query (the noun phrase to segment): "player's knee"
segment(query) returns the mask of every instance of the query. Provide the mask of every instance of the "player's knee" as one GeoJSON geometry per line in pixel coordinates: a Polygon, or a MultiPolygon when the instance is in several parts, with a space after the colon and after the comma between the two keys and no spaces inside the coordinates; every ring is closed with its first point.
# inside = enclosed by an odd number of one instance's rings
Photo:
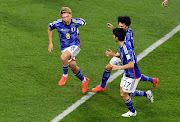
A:
{"type": "Polygon", "coordinates": [[[61,60],[64,61],[68,60],[68,57],[66,55],[62,54],[61,56],[61,60]]]}
{"type": "Polygon", "coordinates": [[[125,101],[129,99],[129,94],[125,92],[121,92],[120,94],[123,100],[125,101]]]}
{"type": "Polygon", "coordinates": [[[125,97],[125,94],[121,92],[120,95],[122,98],[125,97]]]}
{"type": "Polygon", "coordinates": [[[126,96],[126,94],[122,89],[121,87],[120,92],[120,94],[122,98],[126,96]]]}

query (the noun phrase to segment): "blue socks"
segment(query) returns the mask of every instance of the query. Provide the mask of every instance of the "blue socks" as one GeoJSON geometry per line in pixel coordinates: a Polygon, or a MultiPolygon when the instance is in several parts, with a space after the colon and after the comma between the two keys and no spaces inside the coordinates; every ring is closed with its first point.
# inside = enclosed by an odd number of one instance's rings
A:
{"type": "Polygon", "coordinates": [[[131,97],[129,97],[129,99],[125,101],[124,102],[129,110],[134,113],[135,111],[135,107],[134,109],[133,103],[131,99],[131,97]]]}
{"type": "Polygon", "coordinates": [[[147,96],[146,92],[138,90],[135,90],[135,92],[130,94],[130,96],[143,96],[147,97],[147,96]]]}
{"type": "Polygon", "coordinates": [[[83,75],[81,70],[79,69],[77,73],[74,74],[75,76],[83,82],[85,82],[85,78],[84,75],[83,75]]]}
{"type": "Polygon", "coordinates": [[[63,64],[63,76],[66,76],[67,78],[69,67],[69,65],[65,66],[63,64]]]}
{"type": "MultiPolygon", "coordinates": [[[[85,82],[85,77],[83,75],[81,70],[79,69],[77,73],[73,74],[83,82],[85,82]]],[[[63,76],[67,77],[68,75],[69,65],[65,66],[63,64],[63,76]]]]}
{"type": "Polygon", "coordinates": [[[146,76],[143,74],[141,74],[141,78],[140,81],[148,81],[153,82],[153,79],[150,77],[146,76]]]}
{"type": "Polygon", "coordinates": [[[106,85],[107,81],[109,78],[111,74],[111,71],[110,71],[106,69],[103,74],[101,86],[103,89],[106,85]]]}

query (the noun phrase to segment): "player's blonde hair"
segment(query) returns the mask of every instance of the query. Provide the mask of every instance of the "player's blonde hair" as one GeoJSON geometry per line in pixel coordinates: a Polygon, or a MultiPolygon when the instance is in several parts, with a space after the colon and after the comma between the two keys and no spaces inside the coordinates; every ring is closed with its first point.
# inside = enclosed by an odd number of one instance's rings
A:
{"type": "Polygon", "coordinates": [[[72,12],[70,8],[68,7],[62,7],[60,11],[60,15],[64,14],[65,13],[72,14],[72,12]]]}

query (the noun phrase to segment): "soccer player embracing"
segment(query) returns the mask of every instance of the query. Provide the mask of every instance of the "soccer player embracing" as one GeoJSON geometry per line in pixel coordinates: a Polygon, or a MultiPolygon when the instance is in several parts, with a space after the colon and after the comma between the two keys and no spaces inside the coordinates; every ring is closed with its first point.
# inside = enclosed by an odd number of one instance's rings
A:
{"type": "Polygon", "coordinates": [[[82,92],[85,93],[87,92],[88,88],[89,79],[82,74],[81,70],[77,65],[75,60],[75,56],[77,56],[81,49],[80,48],[79,30],[78,29],[79,26],[86,25],[86,22],[82,19],[80,18],[76,19],[72,18],[72,12],[70,8],[66,7],[62,7],[60,11],[60,13],[61,19],[56,20],[49,24],[48,27],[48,31],[49,45],[48,50],[51,54],[53,49],[52,36],[52,31],[53,29],[57,29],[59,34],[61,51],[62,52],[61,57],[62,62],[63,66],[63,74],[58,84],[58,85],[63,86],[65,83],[68,77],[68,73],[69,67],[70,67],[76,77],[80,79],[82,82],[82,92]]]}

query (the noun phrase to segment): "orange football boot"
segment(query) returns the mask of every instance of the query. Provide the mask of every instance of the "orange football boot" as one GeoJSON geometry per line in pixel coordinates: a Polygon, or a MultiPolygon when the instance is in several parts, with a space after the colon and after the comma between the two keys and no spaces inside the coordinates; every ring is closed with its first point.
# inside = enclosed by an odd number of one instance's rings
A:
{"type": "Polygon", "coordinates": [[[159,79],[160,78],[153,78],[152,77],[153,81],[152,83],[153,87],[157,87],[157,86],[159,79]]]}
{"type": "Polygon", "coordinates": [[[63,86],[65,84],[68,77],[62,76],[58,84],[59,86],[63,86]]]}
{"type": "Polygon", "coordinates": [[[93,92],[105,91],[106,89],[106,87],[102,88],[100,85],[98,86],[97,87],[92,89],[92,93],[93,92]]]}
{"type": "Polygon", "coordinates": [[[85,83],[82,83],[82,92],[85,93],[87,92],[88,88],[89,78],[85,77],[86,81],[85,83]]]}

